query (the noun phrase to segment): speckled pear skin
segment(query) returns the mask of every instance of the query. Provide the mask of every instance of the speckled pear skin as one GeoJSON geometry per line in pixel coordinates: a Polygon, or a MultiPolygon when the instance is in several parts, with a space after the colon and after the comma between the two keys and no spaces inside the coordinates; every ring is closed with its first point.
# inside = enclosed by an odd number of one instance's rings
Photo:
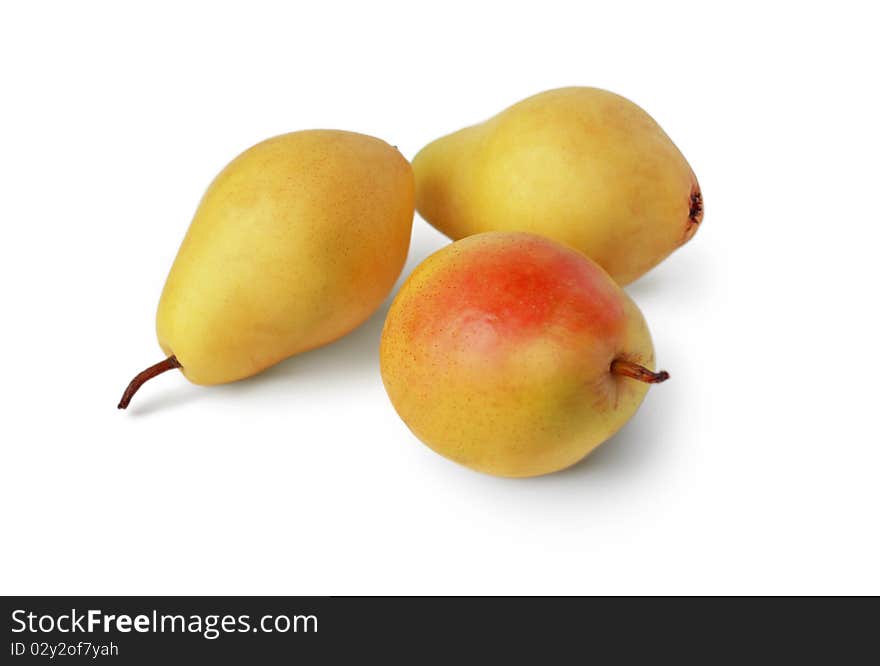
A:
{"type": "Polygon", "coordinates": [[[643,109],[625,98],[598,88],[574,87],[546,91],[517,103],[487,121],[441,138],[424,147],[414,158],[417,210],[428,222],[454,240],[485,231],[523,231],[541,234],[576,248],[601,265],[621,285],[628,284],[648,271],[694,235],[703,218],[702,194],[696,178],[686,159],[656,122],[643,109]]]}
{"type": "Polygon", "coordinates": [[[381,374],[388,394],[398,414],[419,439],[441,455],[480,472],[507,477],[526,477],[550,473],[573,465],[617,431],[632,416],[644,398],[649,385],[611,372],[611,364],[619,358],[654,369],[654,353],[649,331],[639,309],[603,269],[577,251],[543,237],[525,233],[489,232],[462,239],[431,255],[409,277],[392,304],[383,330],[380,352],[381,374]]]}

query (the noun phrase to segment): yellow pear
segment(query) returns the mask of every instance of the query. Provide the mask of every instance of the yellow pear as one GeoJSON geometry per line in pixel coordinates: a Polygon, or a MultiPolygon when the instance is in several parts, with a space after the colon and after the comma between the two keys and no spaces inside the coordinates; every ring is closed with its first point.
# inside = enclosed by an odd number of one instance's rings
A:
{"type": "Polygon", "coordinates": [[[168,358],[134,377],[118,406],[125,408],[140,384],[163,371],[178,367],[192,383],[210,385],[246,378],[293,355],[329,343],[354,329],[373,313],[389,293],[404,264],[409,246],[414,209],[414,186],[411,166],[394,147],[374,137],[334,130],[312,130],[281,135],[257,144],[233,160],[211,183],[200,204],[171,269],[159,303],[157,318],[158,342],[168,358]]]}
{"type": "Polygon", "coordinates": [[[380,363],[385,388],[398,414],[418,438],[440,454],[477,471],[506,477],[524,477],[545,474],[573,465],[617,431],[636,412],[650,384],[667,380],[667,372],[654,372],[654,351],[647,325],[634,302],[596,263],[569,247],[537,235],[511,232],[488,232],[457,241],[427,258],[410,276],[392,303],[381,338],[380,363]]]}
{"type": "Polygon", "coordinates": [[[627,284],[643,274],[692,237],[703,218],[702,196],[695,175],[681,153],[655,121],[643,109],[623,97],[597,88],[571,87],[544,92],[516,104],[487,121],[441,138],[422,149],[412,162],[416,180],[417,209],[428,222],[454,240],[485,231],[524,231],[542,234],[580,250],[601,265],[620,284],[627,284]]]}

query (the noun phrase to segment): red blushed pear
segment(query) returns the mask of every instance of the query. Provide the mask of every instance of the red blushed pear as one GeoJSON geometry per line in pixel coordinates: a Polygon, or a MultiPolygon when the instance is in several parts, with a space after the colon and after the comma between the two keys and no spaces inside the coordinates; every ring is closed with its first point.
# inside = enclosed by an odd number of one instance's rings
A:
{"type": "Polygon", "coordinates": [[[601,267],[577,251],[538,235],[513,232],[489,232],[462,239],[432,255],[415,270],[392,304],[382,335],[380,356],[383,381],[396,411],[418,438],[440,454],[477,471],[506,477],[526,477],[550,473],[573,465],[616,432],[636,411],[651,384],[665,381],[669,374],[654,371],[654,352],[647,325],[635,304],[601,267]]]}

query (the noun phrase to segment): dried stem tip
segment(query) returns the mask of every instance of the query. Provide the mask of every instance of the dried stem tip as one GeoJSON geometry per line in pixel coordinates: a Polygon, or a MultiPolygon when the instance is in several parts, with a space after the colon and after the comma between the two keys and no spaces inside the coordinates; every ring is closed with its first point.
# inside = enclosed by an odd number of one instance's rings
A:
{"type": "Polygon", "coordinates": [[[670,375],[667,371],[654,372],[640,365],[625,360],[617,359],[612,362],[610,369],[612,373],[641,381],[647,383],[660,383],[669,379],[670,375]]]}

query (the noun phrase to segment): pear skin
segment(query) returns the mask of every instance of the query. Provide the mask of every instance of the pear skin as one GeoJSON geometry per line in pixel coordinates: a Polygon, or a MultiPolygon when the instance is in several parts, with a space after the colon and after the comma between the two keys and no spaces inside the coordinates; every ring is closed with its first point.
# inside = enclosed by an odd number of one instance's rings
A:
{"type": "Polygon", "coordinates": [[[380,361],[384,386],[398,414],[418,438],[441,455],[480,472],[507,477],[526,477],[551,473],[574,464],[615,433],[636,412],[650,384],[666,380],[669,373],[654,371],[654,352],[648,328],[637,306],[600,266],[573,249],[538,235],[510,232],[489,232],[462,239],[430,256],[410,276],[392,303],[381,338],[380,361]]]}
{"type": "Polygon", "coordinates": [[[454,240],[485,231],[523,231],[541,234],[574,247],[598,262],[621,286],[634,281],[691,238],[703,219],[702,193],[690,165],[657,123],[642,109],[620,95],[594,88],[572,87],[548,91],[519,102],[489,120],[438,139],[421,150],[413,160],[418,212],[431,224],[454,240]]]}
{"type": "Polygon", "coordinates": [[[414,182],[410,165],[395,148],[374,137],[343,131],[311,130],[277,136],[253,146],[230,163],[210,185],[197,210],[169,274],[157,310],[157,335],[166,360],[136,376],[119,405],[124,408],[142,382],[166,370],[178,367],[191,382],[204,385],[226,383],[249,377],[291,356],[336,340],[364,322],[386,298],[404,265],[409,246],[414,209],[414,182]]]}

